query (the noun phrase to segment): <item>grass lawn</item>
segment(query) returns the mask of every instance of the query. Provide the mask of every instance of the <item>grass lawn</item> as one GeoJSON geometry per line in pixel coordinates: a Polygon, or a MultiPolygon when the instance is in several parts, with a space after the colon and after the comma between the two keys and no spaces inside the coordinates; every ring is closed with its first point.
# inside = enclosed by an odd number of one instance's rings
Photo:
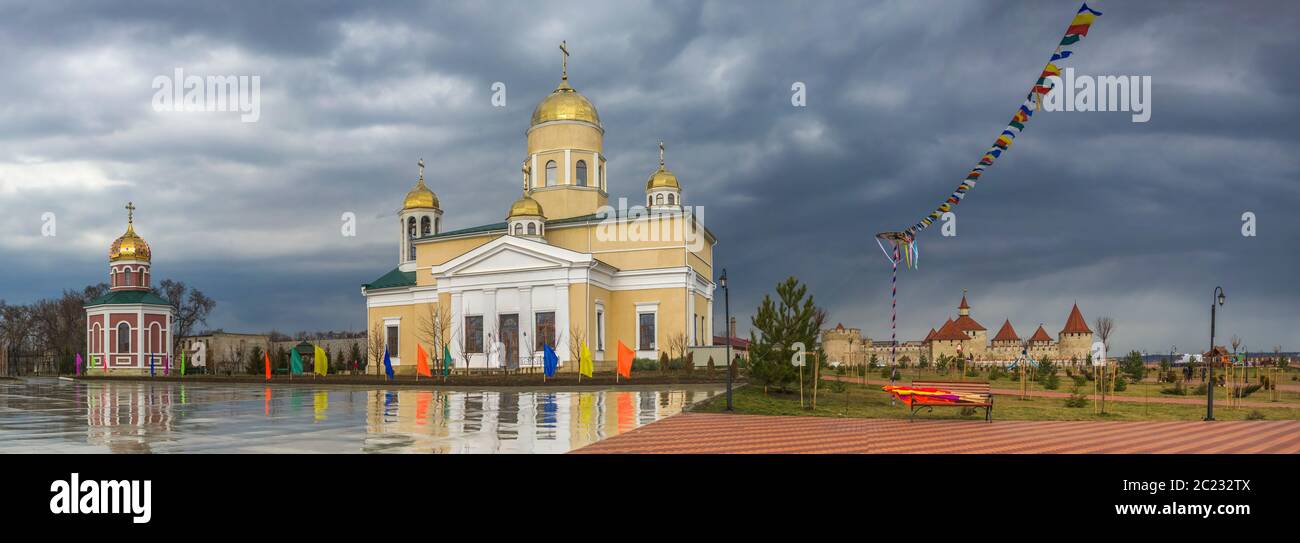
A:
{"type": "MultiPolygon", "coordinates": [[[[829,388],[820,389],[817,410],[801,409],[798,392],[780,393],[772,391],[765,395],[761,386],[750,385],[734,390],[735,412],[744,414],[868,418],[908,418],[909,410],[901,404],[890,406],[890,396],[875,385],[846,384],[844,392],[830,392],[829,388]]],[[[1064,398],[1033,398],[1022,400],[1012,397],[999,396],[994,401],[993,420],[1095,420],[1118,421],[1151,420],[1201,420],[1205,412],[1204,405],[1185,405],[1130,402],[1107,402],[1107,415],[1095,415],[1091,404],[1081,408],[1066,408],[1064,398]]],[[[1253,410],[1264,414],[1266,420],[1300,419],[1300,408],[1234,408],[1216,403],[1214,416],[1219,420],[1244,420],[1253,410]]],[[[940,419],[983,420],[983,409],[977,410],[975,414],[962,417],[960,408],[937,407],[931,412],[921,411],[916,418],[940,419]]],[[[725,395],[719,395],[695,407],[694,412],[722,412],[725,408],[725,395]]]]}
{"type": "MultiPolygon", "coordinates": [[[[1018,390],[1021,384],[1008,376],[995,380],[990,380],[988,372],[980,372],[977,377],[961,377],[956,371],[946,374],[912,368],[900,371],[900,384],[907,384],[913,380],[976,381],[989,381],[992,388],[1018,390]]],[[[1167,383],[1156,383],[1153,375],[1149,373],[1148,379],[1141,383],[1128,382],[1126,390],[1113,394],[1124,397],[1204,397],[1204,393],[1197,395],[1190,394],[1191,390],[1200,385],[1200,380],[1194,380],[1185,387],[1189,393],[1185,396],[1161,394],[1162,389],[1172,387],[1167,383]]],[[[1058,374],[1061,383],[1055,392],[1069,393],[1073,387],[1073,379],[1060,370],[1058,374]]],[[[1300,403],[1300,392],[1289,390],[1279,390],[1280,402],[1300,403]]],[[[1242,400],[1264,402],[1271,400],[1270,391],[1259,390],[1247,396],[1242,400]]],[[[1216,388],[1216,407],[1222,402],[1227,402],[1227,394],[1226,388],[1216,388]]],[[[1028,391],[1046,391],[1038,382],[1030,380],[1028,384],[1028,391]]],[[[1290,371],[1278,383],[1283,384],[1300,384],[1289,379],[1298,372],[1290,371]]],[[[1081,393],[1090,394],[1094,383],[1089,381],[1081,387],[1081,393]]],[[[867,374],[870,379],[883,379],[879,370],[867,374]]],[[[1255,369],[1252,369],[1250,384],[1258,383],[1255,369]]],[[[844,375],[861,378],[860,370],[856,375],[849,373],[844,375]]],[[[826,375],[839,375],[828,371],[826,375]]],[[[1108,397],[1113,393],[1107,392],[1108,397]]]]}

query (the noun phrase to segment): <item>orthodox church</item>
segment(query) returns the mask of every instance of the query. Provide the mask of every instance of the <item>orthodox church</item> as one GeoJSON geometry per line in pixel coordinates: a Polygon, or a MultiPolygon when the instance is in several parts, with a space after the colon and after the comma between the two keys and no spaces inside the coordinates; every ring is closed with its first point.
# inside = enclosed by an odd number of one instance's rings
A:
{"type": "Polygon", "coordinates": [[[685,205],[680,179],[666,166],[661,142],[659,165],[651,168],[644,182],[645,205],[617,211],[610,206],[603,127],[595,105],[571,85],[567,76],[567,48],[562,44],[563,66],[560,84],[536,105],[526,131],[520,197],[503,210],[504,221],[454,230],[443,229],[444,207],[425,181],[423,160],[419,162],[419,177],[396,213],[397,266],[362,287],[367,307],[367,331],[380,335],[398,375],[415,372],[418,345],[437,362],[446,351],[457,368],[540,367],[545,344],[553,347],[566,371],[576,370],[578,353],[585,344],[599,370],[613,365],[620,340],[640,357],[655,358],[666,351],[678,356],[689,346],[713,344],[713,252],[717,239],[685,205]]]}
{"type": "Polygon", "coordinates": [[[128,202],[128,222],[126,231],[111,244],[109,251],[109,292],[86,303],[87,362],[94,372],[103,371],[112,374],[149,374],[151,364],[161,373],[163,365],[171,362],[171,332],[173,309],[168,301],[151,292],[151,250],[146,241],[135,232],[133,222],[134,205],[128,202]]]}

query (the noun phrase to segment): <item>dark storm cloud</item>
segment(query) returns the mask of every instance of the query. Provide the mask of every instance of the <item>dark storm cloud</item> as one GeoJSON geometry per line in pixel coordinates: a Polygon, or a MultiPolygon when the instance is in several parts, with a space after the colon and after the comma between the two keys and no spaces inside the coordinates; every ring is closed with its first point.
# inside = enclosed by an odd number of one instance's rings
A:
{"type": "MultiPolygon", "coordinates": [[[[1004,125],[1078,5],[1071,2],[858,2],[382,3],[323,2],[15,4],[0,7],[0,101],[0,226],[7,234],[0,247],[15,278],[0,288],[0,297],[20,302],[102,279],[104,249],[121,228],[121,205],[133,198],[140,207],[141,232],[155,246],[157,273],[199,285],[220,300],[212,325],[238,329],[356,328],[364,315],[358,286],[395,265],[392,213],[414,180],[415,159],[424,156],[451,229],[498,221],[515,194],[530,109],[557,83],[559,39],[570,43],[572,82],[598,106],[605,126],[611,196],[639,201],[641,183],[655,165],[656,139],[668,142],[668,161],[718,237],[717,266],[729,268],[742,331],[757,301],[787,274],[806,280],[832,317],[879,339],[889,335],[888,266],[871,235],[912,224],[948,194],[1004,125]],[[219,114],[161,114],[150,110],[151,80],[177,67],[195,75],[256,74],[262,76],[262,120],[251,125],[219,114]],[[360,218],[358,238],[338,236],[339,216],[348,210],[360,218]],[[42,210],[59,213],[59,237],[39,237],[42,210]],[[807,84],[808,108],[790,107],[792,82],[807,84]],[[490,107],[490,85],[507,84],[508,107],[490,107]]],[[[1069,64],[1081,75],[1151,75],[1155,86],[1150,123],[1131,123],[1128,113],[1043,113],[958,208],[958,237],[923,234],[921,269],[900,272],[900,338],[916,338],[954,312],[963,287],[970,289],[976,318],[993,330],[1009,317],[1023,337],[1041,322],[1055,334],[1075,300],[1087,316],[1112,315],[1119,324],[1113,349],[1203,349],[1206,298],[1217,283],[1230,293],[1221,335],[1239,334],[1251,348],[1297,347],[1300,247],[1297,67],[1287,60],[1299,49],[1293,28],[1300,10],[1290,3],[1096,2],[1104,13],[1069,64]],[[1259,218],[1259,237],[1242,238],[1240,215],[1249,210],[1259,218]]]]}

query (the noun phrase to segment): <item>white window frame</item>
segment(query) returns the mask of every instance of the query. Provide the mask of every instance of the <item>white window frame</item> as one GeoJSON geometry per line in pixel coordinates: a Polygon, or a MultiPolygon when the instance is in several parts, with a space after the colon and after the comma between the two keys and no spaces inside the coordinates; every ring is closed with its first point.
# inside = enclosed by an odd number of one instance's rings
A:
{"type": "Polygon", "coordinates": [[[600,300],[595,303],[596,324],[597,352],[603,352],[605,349],[605,334],[607,326],[605,320],[606,314],[604,305],[600,300]]]}
{"type": "MultiPolygon", "coordinates": [[[[386,348],[389,344],[389,331],[390,327],[397,327],[397,342],[398,352],[396,353],[389,351],[389,357],[391,362],[394,367],[400,365],[400,354],[401,340],[400,336],[401,330],[401,317],[386,317],[383,319],[384,327],[384,344],[386,348]]],[[[382,364],[382,360],[379,362],[382,364]]]]}
{"type": "Polygon", "coordinates": [[[637,303],[634,315],[634,327],[636,342],[636,350],[639,352],[656,352],[658,332],[658,314],[659,302],[653,302],[651,303],[637,303]],[[653,320],[654,332],[652,341],[656,344],[647,349],[641,343],[641,334],[640,323],[642,314],[653,314],[653,320]]]}

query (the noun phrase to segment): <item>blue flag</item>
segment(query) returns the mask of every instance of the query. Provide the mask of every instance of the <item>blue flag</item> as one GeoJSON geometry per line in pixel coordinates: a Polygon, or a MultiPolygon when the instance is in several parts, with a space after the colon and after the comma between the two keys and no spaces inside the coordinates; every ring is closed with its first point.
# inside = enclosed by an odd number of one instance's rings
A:
{"type": "Polygon", "coordinates": [[[544,344],[544,355],[543,359],[544,363],[544,375],[549,378],[554,376],[556,372],[558,364],[558,356],[549,344],[544,344]]]}
{"type": "Polygon", "coordinates": [[[390,380],[394,379],[394,371],[392,367],[389,353],[385,347],[383,362],[384,366],[387,377],[390,380]]]}
{"type": "Polygon", "coordinates": [[[155,376],[154,358],[151,354],[150,359],[150,376],[151,378],[155,376]]]}

